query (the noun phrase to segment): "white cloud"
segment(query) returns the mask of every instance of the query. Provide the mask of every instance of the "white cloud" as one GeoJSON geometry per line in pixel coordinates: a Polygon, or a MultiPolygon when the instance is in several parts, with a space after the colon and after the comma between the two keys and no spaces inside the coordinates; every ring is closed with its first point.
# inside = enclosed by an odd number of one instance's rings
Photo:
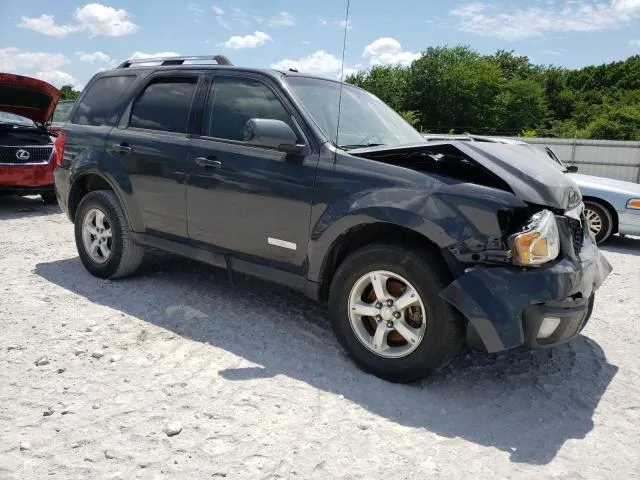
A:
{"type": "Polygon", "coordinates": [[[513,8],[503,11],[493,4],[474,2],[451,9],[450,14],[458,19],[458,30],[484,36],[512,40],[522,39],[551,33],[566,32],[584,32],[597,31],[614,28],[629,22],[640,15],[640,0],[613,0],[607,3],[584,0],[567,0],[544,6],[528,6],[524,8],[513,8]]]}
{"type": "Polygon", "coordinates": [[[8,47],[6,48],[0,48],[0,71],[10,72],[31,77],[39,78],[52,84],[57,87],[68,84],[73,85],[75,89],[83,86],[74,77],[60,69],[70,63],[70,59],[61,53],[41,52],[33,52],[23,51],[14,47],[8,47]]]}
{"type": "Polygon", "coordinates": [[[215,5],[212,8],[215,14],[218,15],[223,15],[225,14],[224,10],[215,5]]]}
{"type": "Polygon", "coordinates": [[[314,53],[296,60],[290,59],[283,59],[271,65],[272,68],[279,70],[288,70],[292,68],[301,72],[334,77],[340,74],[341,66],[341,60],[335,56],[323,50],[319,50],[314,53]]]}
{"type": "Polygon", "coordinates": [[[23,16],[21,18],[21,22],[18,26],[22,28],[26,28],[48,36],[61,37],[65,37],[80,30],[80,25],[57,25],[55,22],[55,16],[44,14],[39,17],[30,18],[23,16]]]}
{"type": "Polygon", "coordinates": [[[129,12],[123,9],[116,9],[97,3],[91,3],[77,9],[74,14],[76,19],[80,24],[82,28],[90,33],[90,37],[99,36],[121,36],[133,33],[137,30],[138,26],[130,20],[129,12]]]}
{"type": "Polygon", "coordinates": [[[294,16],[289,13],[285,11],[282,11],[268,18],[268,25],[272,27],[288,26],[292,26],[296,24],[296,20],[294,16]]]}
{"type": "Polygon", "coordinates": [[[228,21],[225,20],[224,17],[220,16],[216,16],[216,22],[222,27],[228,30],[232,29],[231,28],[231,26],[228,21]]]}
{"type": "Polygon", "coordinates": [[[342,29],[346,28],[345,27],[346,25],[347,29],[352,29],[352,24],[351,20],[336,20],[332,23],[336,26],[342,29]]]}
{"type": "Polygon", "coordinates": [[[172,51],[165,51],[153,53],[147,53],[136,51],[128,58],[133,59],[139,59],[171,57],[180,55],[179,53],[172,51]]]}
{"type": "Polygon", "coordinates": [[[331,21],[323,18],[319,18],[318,23],[323,26],[330,26],[337,27],[343,29],[344,29],[346,23],[348,29],[352,29],[352,24],[351,20],[345,21],[347,20],[341,19],[343,20],[338,19],[334,20],[331,21]]]}
{"type": "Polygon", "coordinates": [[[640,11],[640,0],[613,0],[612,5],[613,9],[620,12],[632,13],[636,13],[640,11]]]}
{"type": "Polygon", "coordinates": [[[231,49],[254,48],[262,45],[267,42],[272,40],[269,34],[259,31],[255,31],[254,34],[250,34],[243,36],[233,36],[223,43],[224,46],[231,49]]]}
{"type": "Polygon", "coordinates": [[[70,63],[70,59],[61,53],[37,52],[26,52],[14,47],[0,48],[0,71],[22,73],[26,71],[37,69],[44,71],[51,71],[56,70],[70,63]]]}
{"type": "Polygon", "coordinates": [[[401,45],[396,39],[388,37],[381,37],[365,47],[362,57],[369,59],[370,65],[388,65],[392,64],[409,65],[415,60],[420,57],[420,53],[412,52],[403,50],[401,45]]]}
{"type": "Polygon", "coordinates": [[[33,76],[49,83],[55,86],[55,87],[60,88],[65,85],[70,85],[77,90],[81,90],[83,86],[76,78],[69,74],[65,72],[57,70],[51,71],[42,71],[36,72],[33,76]]]}
{"type": "Polygon", "coordinates": [[[630,43],[632,46],[639,47],[640,49],[640,38],[638,39],[634,39],[630,41],[630,43]]]}
{"type": "Polygon", "coordinates": [[[92,53],[82,52],[76,52],[76,54],[79,58],[80,61],[93,64],[96,63],[108,63],[112,61],[111,57],[100,51],[97,51],[92,53]]]}
{"type": "Polygon", "coordinates": [[[76,24],[59,25],[55,23],[55,16],[46,14],[31,18],[22,16],[19,27],[26,28],[48,36],[64,37],[76,32],[87,31],[91,37],[100,36],[122,36],[132,33],[137,30],[138,26],[130,20],[129,13],[123,9],[116,9],[97,3],[92,3],[76,9],[74,13],[76,24]]]}
{"type": "Polygon", "coordinates": [[[190,2],[187,4],[187,8],[194,16],[199,17],[204,13],[204,11],[197,2],[190,2]]]}

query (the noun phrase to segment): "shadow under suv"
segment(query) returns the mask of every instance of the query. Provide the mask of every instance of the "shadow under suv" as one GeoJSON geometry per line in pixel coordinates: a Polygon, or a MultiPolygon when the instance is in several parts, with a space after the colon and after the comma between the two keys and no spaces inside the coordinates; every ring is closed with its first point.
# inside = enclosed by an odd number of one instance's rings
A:
{"type": "Polygon", "coordinates": [[[118,278],[135,272],[148,245],[214,265],[280,283],[329,305],[333,330],[350,357],[364,370],[394,382],[412,382],[450,363],[465,338],[491,353],[520,346],[535,347],[554,345],[578,335],[591,315],[596,290],[611,270],[587,229],[581,196],[576,184],[550,165],[545,154],[501,144],[427,141],[379,98],[351,85],[298,73],[236,67],[221,55],[213,58],[181,57],[127,62],[93,77],[73,107],[63,128],[64,160],[54,173],[59,202],[75,225],[75,238],[80,258],[90,273],[101,278],[118,278]]]}

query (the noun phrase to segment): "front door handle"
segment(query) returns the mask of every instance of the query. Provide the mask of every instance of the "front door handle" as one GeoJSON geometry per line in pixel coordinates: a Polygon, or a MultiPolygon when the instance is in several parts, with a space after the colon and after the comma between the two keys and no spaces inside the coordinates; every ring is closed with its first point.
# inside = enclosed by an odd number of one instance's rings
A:
{"type": "Polygon", "coordinates": [[[115,143],[114,148],[120,152],[118,153],[125,154],[130,153],[132,150],[132,148],[126,144],[124,143],[120,144],[116,144],[115,143]]]}
{"type": "Polygon", "coordinates": [[[195,160],[196,164],[206,169],[213,168],[218,168],[222,167],[222,163],[219,161],[214,158],[216,157],[197,157],[195,160]]]}

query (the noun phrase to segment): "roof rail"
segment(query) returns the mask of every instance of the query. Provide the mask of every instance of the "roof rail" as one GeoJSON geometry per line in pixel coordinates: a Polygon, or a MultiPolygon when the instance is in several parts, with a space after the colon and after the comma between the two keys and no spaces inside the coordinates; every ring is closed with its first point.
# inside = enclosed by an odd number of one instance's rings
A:
{"type": "Polygon", "coordinates": [[[217,55],[213,56],[179,56],[167,57],[145,58],[134,58],[126,60],[115,68],[128,68],[135,64],[145,63],[158,63],[159,61],[160,66],[181,65],[188,61],[197,60],[199,61],[206,60],[210,61],[215,60],[218,65],[226,65],[230,66],[233,65],[227,57],[222,55],[217,55]]]}

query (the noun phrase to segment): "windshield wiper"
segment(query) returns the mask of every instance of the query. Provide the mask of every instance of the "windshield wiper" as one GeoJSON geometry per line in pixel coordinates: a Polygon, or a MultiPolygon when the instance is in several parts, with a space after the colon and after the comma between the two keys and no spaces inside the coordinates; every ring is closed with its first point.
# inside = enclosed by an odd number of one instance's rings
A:
{"type": "Polygon", "coordinates": [[[339,149],[340,148],[344,150],[348,150],[360,148],[364,148],[387,145],[383,143],[368,143],[366,144],[357,144],[343,145],[339,145],[339,149]]]}

